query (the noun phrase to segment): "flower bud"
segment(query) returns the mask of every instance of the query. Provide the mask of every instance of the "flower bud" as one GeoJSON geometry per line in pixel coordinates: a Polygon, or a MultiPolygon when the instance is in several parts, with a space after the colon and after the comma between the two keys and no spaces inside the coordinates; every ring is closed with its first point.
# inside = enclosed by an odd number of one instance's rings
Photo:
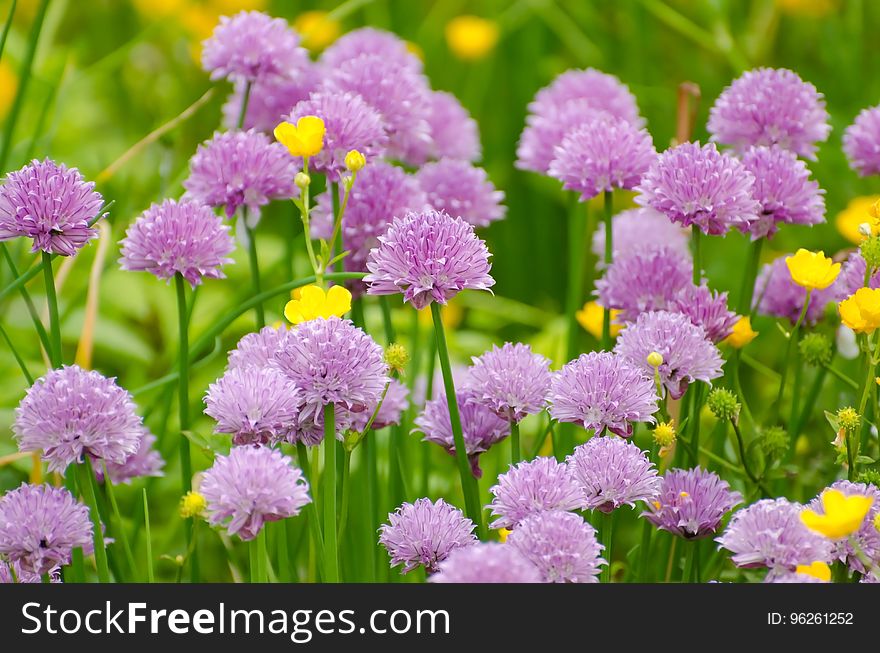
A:
{"type": "Polygon", "coordinates": [[[707,398],[707,404],[711,412],[720,420],[735,420],[739,415],[740,405],[737,401],[736,396],[729,390],[725,388],[714,388],[707,398]]]}
{"type": "Polygon", "coordinates": [[[303,190],[309,186],[311,181],[310,176],[305,172],[300,171],[295,175],[294,181],[297,187],[303,190]]]}
{"type": "Polygon", "coordinates": [[[366,164],[365,156],[360,152],[356,150],[351,150],[345,155],[344,162],[347,170],[353,173],[360,171],[366,164]]]}
{"type": "Polygon", "coordinates": [[[648,364],[657,369],[664,361],[663,357],[659,352],[653,351],[647,356],[647,360],[648,364]]]}

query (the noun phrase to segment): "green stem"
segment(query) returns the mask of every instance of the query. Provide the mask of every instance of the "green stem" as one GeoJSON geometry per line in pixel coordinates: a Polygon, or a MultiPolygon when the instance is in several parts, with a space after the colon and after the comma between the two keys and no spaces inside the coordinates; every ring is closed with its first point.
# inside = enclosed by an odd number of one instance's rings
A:
{"type": "Polygon", "coordinates": [[[368,526],[366,530],[367,540],[365,550],[369,551],[368,558],[370,577],[376,580],[376,562],[377,546],[374,535],[381,520],[379,493],[378,462],[377,458],[375,434],[371,433],[367,435],[361,445],[364,453],[366,468],[367,513],[365,521],[368,526]]]}
{"type": "Polygon", "coordinates": [[[106,463],[102,462],[103,468],[103,484],[113,512],[114,517],[118,525],[118,533],[132,578],[136,575],[137,569],[131,547],[129,543],[125,526],[120,513],[113,486],[107,468],[106,463]]]}
{"type": "Polygon", "coordinates": [[[439,306],[436,302],[431,302],[431,308],[439,359],[441,367],[449,412],[458,469],[468,517],[475,523],[482,540],[485,536],[485,532],[481,513],[477,483],[472,473],[466,450],[462,429],[446,339],[439,306]]]}
{"type": "Polygon", "coordinates": [[[769,492],[764,486],[761,480],[753,472],[747,457],[744,441],[741,431],[737,423],[734,419],[730,419],[737,441],[738,448],[740,459],[743,469],[747,476],[758,489],[766,496],[770,496],[769,492]]]}
{"type": "Polygon", "coordinates": [[[703,401],[703,385],[699,382],[695,382],[691,387],[689,391],[691,395],[691,406],[689,414],[691,419],[689,426],[690,433],[689,440],[691,451],[691,461],[694,466],[699,463],[698,456],[700,437],[700,432],[701,422],[700,418],[703,401]]]}
{"type": "Polygon", "coordinates": [[[846,375],[841,372],[836,368],[829,364],[823,367],[826,370],[839,380],[844,383],[852,389],[857,391],[859,387],[858,383],[846,375]]]}
{"type": "Polygon", "coordinates": [[[279,580],[282,582],[291,582],[292,578],[290,569],[289,550],[287,532],[288,520],[284,519],[277,522],[274,528],[275,532],[276,556],[277,554],[279,580]]]}
{"type": "Polygon", "coordinates": [[[520,448],[520,432],[519,423],[512,419],[510,422],[510,432],[511,454],[511,465],[515,466],[521,459],[520,448]]]}
{"type": "Polygon", "coordinates": [[[387,346],[396,341],[396,335],[392,320],[390,303],[389,302],[388,297],[383,295],[379,297],[379,302],[381,309],[383,320],[383,324],[387,346]]]}
{"type": "Polygon", "coordinates": [[[252,83],[249,79],[245,84],[242,100],[237,121],[237,129],[242,130],[244,125],[252,87],[252,83]]]}
{"type": "MultiPolygon", "coordinates": [[[[244,225],[248,242],[248,253],[251,275],[253,294],[255,296],[261,295],[261,284],[259,262],[254,229],[249,226],[247,220],[247,208],[242,206],[242,222],[244,225]]],[[[255,308],[257,330],[262,329],[265,325],[265,316],[263,304],[261,301],[255,308]]]]}
{"type": "Polygon", "coordinates": [[[609,513],[602,513],[602,537],[605,548],[604,552],[607,562],[606,566],[602,569],[601,576],[602,583],[612,583],[613,541],[614,531],[613,527],[614,515],[613,511],[609,513]]]}
{"type": "Polygon", "coordinates": [[[85,462],[76,465],[78,477],[79,486],[88,507],[93,526],[93,534],[94,552],[99,583],[109,583],[110,579],[107,561],[107,556],[104,544],[102,525],[96,499],[96,484],[90,458],[85,456],[85,462]]]}
{"type": "MultiPolygon", "coordinates": [[[[47,353],[51,350],[52,344],[40,318],[39,313],[29,293],[24,285],[19,287],[19,291],[27,309],[39,338],[43,346],[47,353]]],[[[0,249],[14,278],[19,278],[19,273],[5,243],[0,243],[0,249]]]]}
{"type": "MultiPolygon", "coordinates": [[[[613,258],[613,230],[612,226],[613,210],[613,195],[611,191],[605,191],[604,196],[604,220],[605,232],[604,261],[606,270],[612,264],[613,258]]],[[[603,311],[602,338],[602,348],[606,350],[611,350],[611,332],[610,327],[611,309],[604,306],[603,311]]]]}
{"type": "Polygon", "coordinates": [[[146,487],[142,489],[142,493],[144,516],[145,529],[146,547],[147,579],[147,583],[154,583],[154,577],[151,531],[149,507],[146,487]]]}
{"type": "Polygon", "coordinates": [[[693,260],[693,267],[692,276],[694,285],[700,286],[702,277],[702,260],[701,231],[698,225],[694,224],[692,228],[693,260]]]}
{"type": "MultiPolygon", "coordinates": [[[[179,448],[181,467],[182,494],[188,493],[192,488],[192,475],[190,441],[184,434],[189,428],[189,376],[188,317],[185,282],[181,273],[176,273],[175,280],[178,314],[179,340],[178,398],[179,422],[179,448]]],[[[194,548],[191,559],[191,577],[193,582],[198,582],[199,573],[198,552],[194,548]]],[[[184,523],[184,535],[187,548],[191,545],[191,534],[193,518],[188,518],[184,523]]]]}
{"type": "Polygon", "coordinates": [[[781,405],[787,380],[790,358],[794,341],[796,340],[799,329],[805,317],[811,298],[811,290],[807,289],[803,307],[797,321],[789,334],[788,340],[782,366],[780,382],[777,396],[772,409],[774,417],[778,417],[781,410],[781,405]]]}
{"type": "Polygon", "coordinates": [[[739,302],[737,311],[740,315],[745,316],[751,315],[755,281],[760,260],[761,252],[764,241],[763,237],[752,242],[749,252],[747,263],[743,271],[743,277],[740,289],[739,302]]]}
{"type": "Polygon", "coordinates": [[[797,419],[791,425],[789,431],[790,440],[794,442],[800,434],[815,407],[829,368],[823,366],[818,369],[809,390],[803,407],[797,419]]]}
{"type": "Polygon", "coordinates": [[[650,552],[652,540],[653,527],[650,522],[644,519],[642,536],[639,557],[639,572],[637,580],[641,583],[648,583],[648,570],[650,558],[650,552]]]}
{"type": "Polygon", "coordinates": [[[267,569],[266,562],[267,558],[266,541],[266,530],[265,525],[250,543],[249,549],[250,553],[250,565],[251,583],[264,583],[268,582],[267,569]]]}
{"type": "MultiPolygon", "coordinates": [[[[876,356],[880,353],[880,331],[876,331],[873,351],[870,346],[871,335],[865,335],[867,349],[866,353],[867,359],[867,372],[860,399],[858,412],[862,420],[863,429],[867,429],[868,425],[865,413],[871,389],[875,384],[874,380],[876,372],[877,362],[876,356]]],[[[851,481],[855,478],[857,465],[855,453],[855,444],[853,441],[854,434],[848,431],[847,434],[847,456],[848,468],[847,472],[848,480],[851,481]]]]}
{"type": "Polygon", "coordinates": [[[51,348],[47,353],[54,369],[62,366],[62,351],[60,325],[58,306],[51,255],[46,252],[42,252],[42,266],[44,274],[45,288],[49,313],[49,319],[51,348]]]}
{"type": "Polygon", "coordinates": [[[18,88],[12,106],[6,119],[2,145],[0,145],[0,171],[4,171],[12,148],[12,140],[20,113],[23,107],[27,89],[32,75],[33,64],[40,35],[50,0],[42,0],[36,11],[28,41],[27,48],[20,67],[18,88]]]}
{"type": "MultiPolygon", "coordinates": [[[[323,566],[323,538],[320,521],[316,504],[313,500],[306,507],[308,522],[308,526],[312,542],[319,565],[323,566]]],[[[303,442],[298,442],[296,446],[298,463],[304,475],[308,475],[310,467],[307,448],[303,442]]],[[[313,497],[317,489],[313,475],[308,478],[313,493],[313,497]]]]}
{"type": "Polygon", "coordinates": [[[0,35],[0,59],[2,57],[9,32],[11,28],[17,4],[17,0],[12,0],[3,29],[2,35],[0,35]]]}
{"type": "Polygon", "coordinates": [[[343,463],[342,492],[337,541],[344,547],[344,536],[347,524],[349,508],[351,487],[351,460],[352,452],[346,450],[344,453],[343,463]]]}
{"type": "Polygon", "coordinates": [[[566,304],[566,317],[568,324],[566,334],[566,361],[574,358],[579,348],[577,343],[580,328],[576,318],[576,313],[579,308],[582,297],[584,281],[583,266],[583,255],[585,236],[585,223],[584,210],[576,200],[568,215],[568,290],[566,304]]]}
{"type": "Polygon", "coordinates": [[[336,448],[337,448],[334,404],[328,403],[324,409],[324,452],[323,489],[322,500],[324,516],[323,532],[324,536],[324,582],[335,583],[339,581],[336,521],[337,517],[336,500],[336,448]]]}

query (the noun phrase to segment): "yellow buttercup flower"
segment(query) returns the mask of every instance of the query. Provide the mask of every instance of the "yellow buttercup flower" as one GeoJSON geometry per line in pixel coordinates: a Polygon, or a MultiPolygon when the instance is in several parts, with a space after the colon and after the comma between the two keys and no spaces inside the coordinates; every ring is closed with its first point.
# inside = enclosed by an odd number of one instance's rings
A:
{"type": "Polygon", "coordinates": [[[511,530],[504,528],[500,528],[498,531],[498,535],[500,543],[505,543],[508,537],[511,532],[511,530]]]}
{"type": "Polygon", "coordinates": [[[198,516],[202,514],[206,507],[206,500],[203,495],[195,491],[191,491],[182,497],[179,509],[179,513],[182,518],[189,518],[198,516]]]}
{"type": "Polygon", "coordinates": [[[796,573],[814,577],[825,582],[830,582],[831,578],[831,571],[829,565],[822,561],[816,561],[809,565],[798,565],[796,568],[796,573]]]}
{"type": "Polygon", "coordinates": [[[840,302],[838,308],[842,323],[857,333],[873,333],[880,325],[880,289],[860,288],[851,296],[840,302]]]}
{"type": "Polygon", "coordinates": [[[831,258],[825,257],[823,251],[813,252],[801,248],[792,256],[786,257],[785,261],[793,281],[808,290],[825,289],[835,281],[840,271],[841,263],[834,263],[831,258]]]}
{"type": "Polygon", "coordinates": [[[0,117],[5,116],[11,106],[17,92],[18,78],[10,65],[4,60],[0,60],[0,117]]]}
{"type": "Polygon", "coordinates": [[[870,225],[873,235],[880,235],[880,222],[871,213],[872,209],[880,199],[878,195],[854,197],[848,204],[846,208],[837,215],[835,224],[839,232],[848,240],[857,245],[867,238],[860,230],[860,226],[866,223],[870,225]]]}
{"type": "Polygon", "coordinates": [[[484,58],[495,47],[500,35],[500,30],[497,23],[477,16],[469,15],[462,15],[453,19],[446,25],[445,34],[448,46],[455,56],[464,60],[476,60],[484,58]]]}
{"type": "Polygon", "coordinates": [[[344,159],[345,165],[348,171],[355,173],[364,168],[366,164],[365,156],[357,150],[350,150],[346,155],[344,159]]]}
{"type": "Polygon", "coordinates": [[[740,349],[751,342],[759,333],[752,329],[750,318],[749,316],[741,316],[735,324],[731,333],[723,342],[736,349],[740,349]]]}
{"type": "Polygon", "coordinates": [[[322,150],[325,131],[324,121],[316,116],[304,116],[298,119],[296,125],[285,121],[276,126],[274,130],[274,135],[277,140],[284,145],[293,156],[302,157],[310,157],[316,155],[322,150]]]}
{"type": "Polygon", "coordinates": [[[302,13],[293,21],[293,27],[302,37],[302,45],[312,51],[322,50],[335,41],[341,33],[341,24],[324,11],[313,10],[302,13]]]}
{"type": "Polygon", "coordinates": [[[810,529],[821,534],[830,539],[837,540],[845,538],[858,530],[862,525],[873,503],[873,497],[861,495],[853,495],[847,496],[838,490],[832,489],[825,489],[820,498],[823,510],[822,515],[810,509],[804,509],[801,513],[801,520],[810,529]]]}
{"type": "Polygon", "coordinates": [[[343,286],[333,286],[325,293],[323,289],[316,285],[302,287],[299,299],[292,299],[285,305],[284,314],[286,319],[295,325],[300,323],[318,318],[328,318],[332,316],[341,317],[351,309],[352,294],[343,286]]]}
{"type": "MultiPolygon", "coordinates": [[[[575,316],[579,324],[598,340],[602,337],[602,330],[604,309],[593,300],[584,304],[583,308],[576,312],[575,316]]],[[[616,309],[611,309],[611,316],[610,335],[615,338],[622,329],[621,325],[615,323],[616,318],[618,317],[621,311],[616,309]]]]}

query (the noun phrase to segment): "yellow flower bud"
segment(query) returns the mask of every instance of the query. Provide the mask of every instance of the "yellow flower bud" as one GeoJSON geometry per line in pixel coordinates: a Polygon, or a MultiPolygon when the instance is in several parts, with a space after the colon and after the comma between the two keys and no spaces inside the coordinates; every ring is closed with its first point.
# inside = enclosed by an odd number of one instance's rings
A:
{"type": "Polygon", "coordinates": [[[293,156],[300,157],[310,157],[316,155],[322,150],[325,131],[324,121],[316,116],[304,116],[298,119],[296,125],[285,121],[276,126],[274,130],[274,135],[277,141],[284,145],[293,156]]]}
{"type": "Polygon", "coordinates": [[[752,329],[749,316],[742,316],[735,324],[731,333],[724,341],[727,344],[736,349],[740,349],[751,342],[759,333],[752,329]]]}
{"type": "Polygon", "coordinates": [[[348,171],[355,173],[361,170],[366,164],[365,156],[360,152],[356,150],[351,150],[345,155],[344,162],[348,171]]]}
{"type": "Polygon", "coordinates": [[[647,356],[646,360],[651,367],[657,368],[663,364],[664,360],[662,355],[659,352],[653,351],[647,356]]]}

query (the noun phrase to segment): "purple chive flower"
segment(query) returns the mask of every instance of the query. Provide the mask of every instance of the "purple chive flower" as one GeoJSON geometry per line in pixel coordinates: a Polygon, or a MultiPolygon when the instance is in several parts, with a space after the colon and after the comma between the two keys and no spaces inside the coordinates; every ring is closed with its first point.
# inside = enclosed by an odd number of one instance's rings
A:
{"type": "Polygon", "coordinates": [[[544,583],[597,583],[600,567],[607,562],[600,557],[604,546],[597,541],[595,529],[580,516],[569,512],[553,510],[529,515],[509,534],[508,545],[517,550],[540,570],[544,583]]]}
{"type": "Polygon", "coordinates": [[[379,55],[365,54],[343,62],[331,69],[326,69],[325,91],[332,94],[347,92],[358,94],[382,115],[389,138],[388,155],[408,163],[417,163],[431,144],[430,125],[426,119],[430,106],[430,89],[426,77],[405,63],[379,55]]]}
{"type": "Polygon", "coordinates": [[[600,437],[596,436],[576,448],[566,461],[574,478],[582,488],[587,500],[587,508],[609,513],[623,505],[635,506],[636,501],[653,501],[658,495],[661,482],[654,465],[636,445],[616,437],[600,437]]]}
{"type": "Polygon", "coordinates": [[[453,94],[442,91],[431,91],[429,99],[429,111],[428,118],[431,140],[429,156],[434,159],[450,158],[466,161],[476,161],[480,159],[482,151],[478,124],[453,94]]]}
{"type": "MultiPolygon", "coordinates": [[[[804,288],[794,283],[785,263],[785,257],[781,256],[770,263],[763,266],[756,280],[754,294],[757,311],[761,314],[788,319],[792,323],[796,322],[803,308],[807,293],[804,288]]],[[[834,301],[838,286],[836,283],[826,289],[811,292],[810,301],[805,317],[806,322],[813,323],[821,318],[825,305],[830,301],[834,301]]]]}
{"type": "Polygon", "coordinates": [[[302,323],[289,331],[274,355],[273,366],[294,383],[301,391],[301,420],[311,420],[318,423],[326,405],[333,404],[338,408],[356,413],[374,409],[380,399],[388,379],[387,367],[384,361],[382,348],[365,332],[348,321],[334,316],[327,319],[320,318],[302,323]]]}
{"type": "Polygon", "coordinates": [[[42,161],[35,160],[18,171],[8,173],[0,191],[0,241],[21,237],[27,237],[33,240],[32,252],[42,251],[63,256],[73,256],[92,239],[97,238],[98,231],[90,225],[98,218],[103,204],[103,197],[94,190],[94,183],[84,181],[77,168],[68,168],[47,158],[42,161]]]}
{"type": "Polygon", "coordinates": [[[500,348],[493,345],[492,349],[473,359],[466,384],[472,395],[471,400],[484,406],[503,419],[513,422],[519,422],[529,414],[539,413],[546,407],[551,381],[550,362],[546,357],[533,353],[529,345],[507,342],[500,348]]]}
{"type": "Polygon", "coordinates": [[[595,285],[599,304],[604,307],[621,310],[620,321],[635,321],[643,312],[666,309],[682,288],[692,284],[692,263],[689,257],[684,257],[672,247],[659,245],[648,245],[616,257],[595,285]]]}
{"type": "Polygon", "coordinates": [[[782,572],[778,573],[770,572],[765,576],[764,583],[771,583],[775,584],[780,583],[825,583],[829,582],[812,575],[794,572],[782,572]]]}
{"type": "Polygon", "coordinates": [[[297,515],[304,506],[311,502],[308,492],[309,487],[300,470],[292,465],[290,458],[282,455],[278,450],[266,447],[239,446],[232,449],[228,456],[218,455],[215,459],[213,466],[203,474],[200,490],[207,502],[208,521],[213,525],[221,524],[230,535],[237,535],[244,541],[255,539],[265,523],[280,520],[297,515]]]}
{"type": "Polygon", "coordinates": [[[864,575],[859,582],[866,584],[880,584],[880,575],[871,572],[864,575]]]}
{"type": "Polygon", "coordinates": [[[190,161],[190,176],[182,183],[186,190],[183,199],[195,201],[211,207],[224,207],[227,218],[231,218],[242,205],[252,213],[249,217],[254,221],[259,219],[261,207],[276,199],[287,199],[299,194],[293,182],[297,170],[292,159],[283,145],[272,141],[264,134],[253,130],[216,133],[212,139],[200,145],[190,161]]]}
{"type": "Polygon", "coordinates": [[[449,556],[456,549],[473,545],[477,540],[473,532],[476,525],[457,508],[439,498],[435,503],[426,498],[421,498],[412,503],[404,503],[388,516],[388,523],[381,525],[379,541],[385,548],[391,560],[391,566],[403,565],[402,573],[407,573],[422,564],[430,574],[436,572],[438,564],[449,556]]]}
{"type": "MultiPolygon", "coordinates": [[[[840,273],[836,281],[831,287],[833,291],[833,297],[826,301],[839,301],[853,294],[860,288],[865,287],[866,262],[858,250],[853,250],[842,264],[840,273]]],[[[880,288],[880,272],[874,272],[869,280],[868,287],[875,289],[880,288]]],[[[822,291],[813,291],[814,295],[822,291]]],[[[825,293],[821,298],[825,300],[825,293]]],[[[808,312],[814,307],[811,306],[808,312]]]]}
{"type": "Polygon", "coordinates": [[[808,565],[816,561],[830,562],[831,558],[831,542],[820,535],[809,530],[799,518],[804,506],[791,502],[784,498],[760,500],[751,505],[736,512],[722,535],[715,540],[722,546],[732,552],[732,561],[739,567],[746,568],[765,567],[775,574],[795,571],[798,565],[808,565]]]}
{"type": "Polygon", "coordinates": [[[226,78],[232,81],[244,80],[251,82],[273,76],[286,77],[308,64],[308,53],[299,44],[299,38],[285,20],[271,17],[258,11],[243,11],[233,16],[222,16],[210,37],[203,42],[201,61],[203,69],[210,74],[212,80],[226,78]]]}
{"type": "MultiPolygon", "coordinates": [[[[137,448],[134,453],[130,454],[123,463],[105,462],[108,474],[112,483],[117,484],[123,483],[128,484],[135,478],[152,477],[160,477],[164,475],[162,469],[166,463],[159,452],[155,447],[157,438],[144,426],[141,432],[137,448]]],[[[97,479],[103,481],[104,473],[102,466],[94,469],[97,479]]]]}
{"type": "Polygon", "coordinates": [[[805,163],[801,161],[791,152],[777,146],[769,147],[751,147],[743,153],[742,164],[756,178],[752,196],[761,204],[757,219],[750,224],[749,231],[753,239],[771,236],[776,233],[779,224],[815,225],[824,221],[825,212],[824,191],[819,188],[818,183],[810,179],[810,172],[805,163]]]}
{"type": "Polygon", "coordinates": [[[438,572],[429,577],[429,583],[543,583],[541,573],[537,567],[511,546],[494,542],[480,542],[471,546],[458,548],[451,553],[447,559],[438,565],[438,572]]]}
{"type": "Polygon", "coordinates": [[[732,491],[727,483],[714,473],[698,467],[689,470],[675,469],[669,471],[663,476],[658,499],[642,515],[657,527],[686,539],[697,539],[707,537],[716,531],[724,514],[743,500],[740,492],[732,491]]]}
{"type": "Polygon", "coordinates": [[[577,510],[587,507],[586,498],[580,486],[567,466],[550,457],[540,457],[531,461],[521,462],[499,476],[497,484],[490,488],[490,492],[494,497],[490,506],[493,516],[497,518],[491,525],[492,528],[513,528],[528,516],[548,510],[577,510]]]}
{"type": "MultiPolygon", "coordinates": [[[[855,483],[845,480],[838,480],[829,487],[839,491],[845,496],[859,495],[873,497],[873,503],[866,517],[861,526],[852,536],[858,547],[866,557],[876,565],[880,563],[880,531],[875,526],[874,521],[880,510],[880,490],[872,484],[860,483],[855,483]]],[[[831,555],[827,557],[818,557],[813,559],[829,562],[839,560],[855,571],[865,574],[866,570],[851,542],[847,539],[831,542],[831,555]]],[[[820,514],[824,513],[820,498],[816,496],[807,507],[820,514]]],[[[827,538],[815,535],[826,542],[830,542],[827,538]]]]}
{"type": "Polygon", "coordinates": [[[136,271],[147,271],[160,279],[169,280],[179,273],[193,288],[202,283],[203,278],[225,278],[220,266],[233,261],[228,256],[235,248],[228,226],[206,206],[191,202],[178,202],[168,199],[159,204],[154,204],[148,209],[127,229],[125,238],[121,241],[122,247],[121,266],[123,270],[136,271]]]}
{"type": "MultiPolygon", "coordinates": [[[[691,259],[688,234],[683,228],[672,222],[663,214],[651,208],[636,208],[623,211],[613,216],[612,222],[613,260],[617,259],[647,248],[665,247],[673,254],[686,261],[691,259]]],[[[592,240],[592,251],[597,257],[599,267],[604,267],[605,228],[604,222],[598,224],[592,240]]]]}
{"type": "MultiPolygon", "coordinates": [[[[398,380],[392,378],[387,391],[371,427],[372,430],[379,430],[392,425],[400,424],[402,414],[409,406],[408,396],[409,388],[398,380]]],[[[351,414],[351,428],[363,433],[374,410],[369,410],[351,414]]]]}
{"type": "Polygon", "coordinates": [[[463,160],[445,159],[424,165],[416,174],[416,178],[426,197],[428,205],[436,211],[444,212],[453,217],[460,217],[476,227],[485,227],[494,221],[502,219],[506,213],[506,207],[503,206],[504,192],[498,190],[488,178],[486,171],[463,160]]]}
{"type": "Polygon", "coordinates": [[[658,410],[656,390],[652,378],[622,358],[609,352],[591,352],[580,356],[567,364],[553,376],[549,396],[551,417],[560,422],[572,422],[594,431],[598,436],[605,429],[624,437],[631,437],[633,429],[631,422],[654,422],[652,415],[658,410]]]}
{"type": "Polygon", "coordinates": [[[311,168],[328,174],[332,181],[338,181],[345,170],[344,160],[347,153],[352,150],[360,151],[367,159],[369,168],[373,161],[384,154],[388,143],[384,121],[380,113],[370,105],[358,94],[346,92],[330,92],[326,90],[312,94],[309,98],[298,103],[294,106],[287,120],[295,124],[300,117],[315,115],[324,121],[325,131],[322,151],[308,160],[311,168]]]}
{"type": "Polygon", "coordinates": [[[552,83],[539,91],[528,107],[531,113],[540,116],[552,116],[554,112],[569,102],[581,100],[587,102],[590,108],[597,111],[603,111],[615,117],[623,119],[639,127],[643,126],[644,121],[640,116],[635,98],[626,86],[615,76],[589,68],[582,70],[569,70],[556,77],[552,83]]]}
{"type": "Polygon", "coordinates": [[[669,310],[686,315],[694,325],[702,327],[710,341],[717,343],[729,336],[738,319],[738,314],[728,310],[727,292],[720,293],[711,291],[705,283],[699,286],[690,284],[683,288],[679,292],[669,303],[669,310]]]}
{"type": "Polygon", "coordinates": [[[617,188],[631,190],[638,184],[657,156],[650,134],[623,119],[602,115],[569,131],[555,151],[555,156],[547,171],[549,175],[561,181],[564,189],[579,192],[581,201],[585,201],[603,192],[610,192],[617,188]]]}
{"type": "Polygon", "coordinates": [[[88,371],[76,366],[66,366],[48,372],[31,386],[17,408],[13,430],[20,450],[24,452],[43,451],[42,456],[51,471],[63,472],[71,463],[82,462],[84,456],[121,464],[138,449],[143,431],[142,419],[137,415],[131,395],[113,380],[95,371],[88,371]]]}
{"type": "Polygon", "coordinates": [[[402,293],[405,301],[417,309],[425,308],[433,301],[444,304],[464,289],[488,290],[496,282],[490,275],[489,251],[484,241],[476,236],[473,226],[462,220],[434,210],[427,210],[420,213],[410,213],[402,218],[395,218],[384,235],[378,238],[379,246],[371,250],[367,264],[369,274],[363,279],[368,287],[368,294],[383,295],[402,293]]]}
{"type": "Polygon", "coordinates": [[[230,369],[214,383],[210,385],[204,399],[206,405],[205,413],[217,421],[215,432],[232,434],[233,445],[256,444],[266,444],[286,438],[299,415],[300,391],[294,383],[273,368],[240,367],[230,369]]]}
{"type": "Polygon", "coordinates": [[[255,367],[260,368],[269,366],[274,357],[274,353],[280,346],[287,334],[288,329],[282,325],[276,328],[269,326],[262,328],[259,332],[249,333],[242,337],[234,350],[230,351],[228,355],[228,369],[255,367]]]}
{"type": "Polygon", "coordinates": [[[73,549],[79,547],[87,554],[93,550],[93,529],[88,508],[76,500],[68,490],[47,485],[31,485],[23,483],[19,488],[7,492],[0,500],[0,553],[13,563],[17,563],[26,572],[39,575],[49,572],[59,565],[65,565],[70,562],[73,549]]]}
{"type": "MultiPolygon", "coordinates": [[[[9,584],[14,583],[33,584],[42,583],[42,576],[22,568],[19,562],[7,562],[0,560],[0,584],[9,584]]],[[[51,583],[61,583],[61,568],[57,566],[51,569],[47,572],[51,583]]]]}
{"type": "MultiPolygon", "coordinates": [[[[343,259],[344,270],[351,272],[366,272],[370,250],[380,244],[378,240],[387,230],[393,218],[404,216],[411,211],[421,211],[427,207],[426,198],[416,179],[400,168],[381,161],[373,161],[358,173],[357,180],[351,188],[341,228],[342,247],[351,253],[343,259]]],[[[329,239],[332,234],[334,219],[331,194],[324,192],[317,197],[317,205],[313,213],[313,235],[329,239]]],[[[366,286],[361,280],[347,282],[348,287],[358,296],[366,292],[366,286]]]]}
{"type": "MultiPolygon", "coordinates": [[[[270,134],[298,102],[309,99],[310,94],[317,90],[320,82],[320,71],[317,65],[306,60],[301,67],[289,73],[289,77],[261,77],[252,83],[242,129],[253,129],[270,134]]],[[[224,127],[229,130],[237,129],[244,95],[248,83],[244,80],[235,81],[234,89],[222,107],[224,127]]]]}
{"type": "Polygon", "coordinates": [[[803,81],[795,72],[785,69],[758,68],[744,73],[722,92],[711,109],[707,127],[713,141],[733,146],[741,150],[753,145],[778,145],[803,157],[815,159],[816,142],[826,141],[831,129],[823,95],[811,84],[803,81]]]}
{"type": "Polygon", "coordinates": [[[518,169],[547,174],[550,164],[556,157],[556,149],[563,141],[566,135],[575,129],[600,117],[611,117],[609,113],[595,109],[588,99],[575,99],[566,102],[559,106],[548,106],[542,114],[530,114],[526,119],[526,124],[517,146],[517,158],[515,165],[518,169]]]}
{"type": "Polygon", "coordinates": [[[703,146],[690,142],[673,147],[658,156],[636,189],[640,193],[636,198],[636,203],[653,208],[663,213],[672,221],[687,227],[694,224],[706,234],[723,235],[732,227],[746,232],[762,208],[753,197],[755,179],[739,160],[729,154],[719,152],[713,142],[703,146]]]}
{"type": "MultiPolygon", "coordinates": [[[[509,424],[487,408],[472,401],[472,395],[467,391],[457,391],[456,395],[466,452],[470,461],[472,472],[477,479],[483,474],[479,466],[479,456],[492,446],[509,435],[509,424]]],[[[424,434],[423,440],[437,444],[442,447],[451,455],[456,454],[447,399],[445,393],[440,389],[434,399],[427,401],[422,412],[413,422],[416,428],[412,431],[424,434]]]]}
{"type": "Polygon", "coordinates": [[[339,67],[345,63],[362,55],[377,55],[383,58],[408,67],[417,72],[422,71],[422,64],[419,58],[408,49],[406,43],[393,33],[368,27],[364,27],[352,31],[342,36],[326,49],[321,56],[321,64],[325,70],[331,70],[339,67]]]}
{"type": "Polygon", "coordinates": [[[869,108],[863,109],[856,118],[853,124],[846,128],[843,138],[843,148],[849,162],[850,167],[863,177],[880,174],[880,105],[869,108]]]}
{"type": "Polygon", "coordinates": [[[654,375],[654,369],[647,361],[647,356],[653,352],[660,353],[664,361],[657,369],[663,384],[673,399],[681,398],[690,383],[701,381],[711,384],[711,380],[722,375],[723,360],[718,349],[707,337],[704,329],[693,324],[690,318],[686,315],[664,311],[655,311],[641,314],[636,322],[628,325],[618,337],[614,352],[647,374],[654,375]]]}

